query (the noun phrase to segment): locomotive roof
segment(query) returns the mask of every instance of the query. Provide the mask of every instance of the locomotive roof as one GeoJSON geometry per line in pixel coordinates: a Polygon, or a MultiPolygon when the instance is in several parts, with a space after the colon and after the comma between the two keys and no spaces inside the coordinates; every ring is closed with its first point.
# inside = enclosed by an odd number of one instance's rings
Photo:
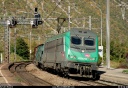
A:
{"type": "Polygon", "coordinates": [[[36,48],[40,46],[43,46],[45,44],[39,44],[41,45],[37,45],[36,48]]]}
{"type": "Polygon", "coordinates": [[[86,34],[96,36],[98,35],[94,32],[90,30],[87,30],[83,28],[73,28],[70,30],[71,34],[75,34],[84,35],[86,34]]]}
{"type": "Polygon", "coordinates": [[[97,34],[90,30],[87,30],[83,28],[71,28],[70,30],[63,33],[58,34],[53,36],[50,38],[48,38],[47,42],[51,41],[52,40],[56,39],[63,36],[67,33],[70,32],[72,34],[85,35],[86,34],[90,35],[97,36],[97,34]]]}

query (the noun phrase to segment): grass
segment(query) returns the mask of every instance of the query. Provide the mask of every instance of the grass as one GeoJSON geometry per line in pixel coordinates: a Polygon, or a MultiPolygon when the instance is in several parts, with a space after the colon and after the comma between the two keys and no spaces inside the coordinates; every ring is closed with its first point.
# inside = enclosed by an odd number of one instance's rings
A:
{"type": "Polygon", "coordinates": [[[15,81],[22,82],[22,79],[19,77],[14,78],[17,80],[15,81]]]}
{"type": "Polygon", "coordinates": [[[13,62],[11,63],[16,62],[25,61],[29,61],[31,60],[27,59],[26,60],[21,57],[20,56],[16,54],[16,60],[15,58],[15,54],[13,53],[11,53],[10,56],[10,62],[13,62]]]}
{"type": "Polygon", "coordinates": [[[18,55],[16,55],[16,60],[15,58],[15,54],[13,53],[11,53],[10,58],[10,62],[15,62],[24,61],[24,59],[18,55]]]}
{"type": "MultiPolygon", "coordinates": [[[[110,63],[110,67],[114,68],[118,68],[120,64],[118,61],[112,61],[111,59],[110,63]]],[[[106,61],[107,60],[103,61],[103,62],[106,67],[106,61]]]]}
{"type": "Polygon", "coordinates": [[[14,62],[15,60],[15,62],[23,60],[22,59],[20,56],[16,55],[16,60],[15,58],[15,54],[13,53],[11,53],[10,58],[10,62],[14,62]]]}
{"type": "Polygon", "coordinates": [[[128,74],[128,69],[124,70],[121,72],[128,74]]]}
{"type": "Polygon", "coordinates": [[[113,68],[118,68],[120,64],[118,61],[112,61],[111,59],[110,64],[110,66],[113,68]]]}

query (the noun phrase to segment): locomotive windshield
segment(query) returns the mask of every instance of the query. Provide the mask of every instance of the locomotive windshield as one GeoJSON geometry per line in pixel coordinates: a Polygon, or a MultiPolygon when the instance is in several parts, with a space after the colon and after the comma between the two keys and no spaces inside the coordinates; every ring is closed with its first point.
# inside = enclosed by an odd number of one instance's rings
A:
{"type": "Polygon", "coordinates": [[[92,38],[84,38],[84,44],[88,46],[94,46],[94,39],[92,38]]]}
{"type": "Polygon", "coordinates": [[[71,39],[71,43],[73,44],[80,45],[82,41],[81,42],[81,37],[76,36],[72,36],[71,39]]]}

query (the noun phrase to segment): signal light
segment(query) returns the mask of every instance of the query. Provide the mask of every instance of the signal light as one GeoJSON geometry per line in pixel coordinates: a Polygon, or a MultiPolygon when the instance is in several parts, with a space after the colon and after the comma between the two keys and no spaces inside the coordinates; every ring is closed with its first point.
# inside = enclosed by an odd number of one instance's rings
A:
{"type": "Polygon", "coordinates": [[[17,24],[17,20],[13,18],[11,21],[10,25],[8,26],[11,28],[16,26],[17,24]]]}
{"type": "Polygon", "coordinates": [[[34,19],[32,26],[32,28],[35,28],[39,25],[43,24],[43,21],[42,20],[34,19]]]}
{"type": "Polygon", "coordinates": [[[32,27],[33,28],[37,28],[37,26],[33,24],[32,27]]]}
{"type": "Polygon", "coordinates": [[[38,8],[35,8],[35,12],[38,12],[38,8]]]}
{"type": "Polygon", "coordinates": [[[43,22],[39,13],[38,12],[38,8],[35,8],[34,18],[32,22],[31,20],[32,29],[33,28],[39,27],[37,26],[43,24],[43,22]]]}
{"type": "Polygon", "coordinates": [[[37,22],[36,23],[37,26],[42,24],[43,22],[41,18],[40,14],[35,14],[35,19],[33,20],[37,22]]]}
{"type": "Polygon", "coordinates": [[[44,24],[43,23],[43,21],[42,20],[38,20],[38,25],[44,24]]]}
{"type": "Polygon", "coordinates": [[[31,21],[32,28],[37,28],[38,24],[38,23],[37,19],[33,19],[35,20],[31,21]]]}
{"type": "Polygon", "coordinates": [[[36,19],[34,19],[34,25],[38,26],[38,20],[36,19]]]}
{"type": "Polygon", "coordinates": [[[17,24],[17,23],[16,19],[12,19],[12,23],[10,23],[14,26],[18,25],[17,24]]]}

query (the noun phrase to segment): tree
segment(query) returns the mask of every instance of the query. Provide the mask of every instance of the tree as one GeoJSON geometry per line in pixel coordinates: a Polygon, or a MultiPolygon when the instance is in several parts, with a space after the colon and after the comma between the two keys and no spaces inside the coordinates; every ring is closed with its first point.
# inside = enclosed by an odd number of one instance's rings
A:
{"type": "Polygon", "coordinates": [[[16,53],[17,54],[22,57],[22,58],[26,60],[29,59],[29,48],[24,40],[20,37],[18,37],[16,41],[16,50],[17,48],[16,53]]]}

